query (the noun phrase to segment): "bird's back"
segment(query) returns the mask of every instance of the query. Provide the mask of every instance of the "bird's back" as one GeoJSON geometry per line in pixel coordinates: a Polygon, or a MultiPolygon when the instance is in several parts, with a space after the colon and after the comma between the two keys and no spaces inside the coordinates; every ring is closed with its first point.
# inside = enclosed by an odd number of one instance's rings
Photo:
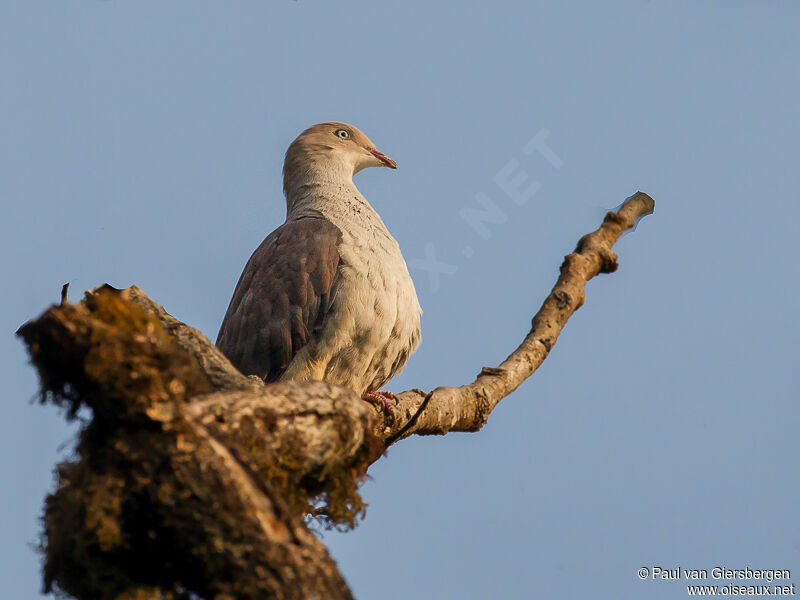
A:
{"type": "Polygon", "coordinates": [[[331,309],[340,260],[337,249],[340,231],[322,216],[306,216],[301,218],[289,220],[269,235],[251,256],[240,277],[220,329],[216,344],[234,365],[246,375],[257,375],[267,381],[274,381],[282,375],[296,354],[322,327],[331,309]]]}

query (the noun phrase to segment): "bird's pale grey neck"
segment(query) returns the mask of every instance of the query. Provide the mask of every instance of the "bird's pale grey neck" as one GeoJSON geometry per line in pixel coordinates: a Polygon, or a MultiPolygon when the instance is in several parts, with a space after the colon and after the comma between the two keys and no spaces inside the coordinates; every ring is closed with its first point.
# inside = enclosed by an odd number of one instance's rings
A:
{"type": "Polygon", "coordinates": [[[338,217],[356,216],[369,221],[381,219],[359,191],[352,179],[352,166],[333,163],[317,164],[307,163],[301,172],[286,170],[284,180],[284,187],[287,203],[287,216],[292,217],[312,211],[317,211],[334,220],[338,217]]]}
{"type": "Polygon", "coordinates": [[[342,230],[354,235],[359,239],[379,240],[392,246],[397,246],[378,214],[360,192],[353,181],[354,166],[348,159],[320,153],[313,156],[308,153],[289,150],[284,167],[284,187],[287,203],[287,220],[299,218],[313,214],[321,214],[342,230]]]}
{"type": "Polygon", "coordinates": [[[307,148],[292,146],[287,153],[283,171],[284,179],[284,191],[289,209],[296,201],[308,195],[309,189],[320,184],[352,184],[353,165],[342,157],[315,147],[307,148]]]}
{"type": "Polygon", "coordinates": [[[368,230],[373,227],[386,228],[377,213],[360,192],[354,183],[350,180],[345,182],[339,181],[313,181],[299,186],[291,196],[287,196],[287,218],[299,217],[309,213],[320,213],[333,222],[340,226],[347,226],[348,230],[352,229],[349,224],[359,224],[368,230]]]}

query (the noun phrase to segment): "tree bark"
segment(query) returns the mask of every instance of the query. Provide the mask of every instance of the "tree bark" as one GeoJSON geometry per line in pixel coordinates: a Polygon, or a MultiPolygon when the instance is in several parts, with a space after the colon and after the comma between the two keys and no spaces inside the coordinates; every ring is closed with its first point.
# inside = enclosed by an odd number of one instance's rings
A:
{"type": "Polygon", "coordinates": [[[135,286],[122,291],[104,285],[89,293],[79,305],[65,300],[19,329],[42,381],[42,400],[66,408],[68,417],[84,419],[74,459],[58,465],[58,489],[46,498],[43,543],[45,588],[79,598],[157,599],[212,598],[216,600],[260,598],[346,599],[352,596],[330,555],[308,526],[309,514],[328,526],[353,527],[366,508],[357,491],[369,465],[382,456],[386,447],[410,436],[479,430],[499,401],[515,389],[543,363],[568,319],[584,303],[586,282],[599,273],[611,273],[618,267],[612,244],[642,216],[653,211],[653,199],[639,192],[608,215],[598,230],[583,237],[563,262],[559,278],[537,314],[525,339],[497,368],[483,367],[475,381],[465,386],[406,391],[396,396],[394,415],[388,418],[351,391],[322,382],[264,384],[257,378],[242,376],[203,334],[173,318],[135,286]]]}

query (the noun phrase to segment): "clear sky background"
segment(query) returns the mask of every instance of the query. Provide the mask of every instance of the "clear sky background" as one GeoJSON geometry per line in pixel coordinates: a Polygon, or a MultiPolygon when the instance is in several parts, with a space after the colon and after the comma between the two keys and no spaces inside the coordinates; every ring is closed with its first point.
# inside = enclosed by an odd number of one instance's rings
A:
{"type": "Polygon", "coordinates": [[[253,248],[285,218],[280,173],[285,148],[308,124],[341,119],[362,128],[401,168],[366,170],[355,180],[397,238],[412,269],[423,310],[423,343],[391,390],[468,383],[483,365],[495,366],[519,343],[577,238],[598,226],[604,212],[639,189],[655,197],[657,211],[618,243],[620,270],[589,282],[586,305],[574,315],[542,369],[496,409],[482,433],[405,440],[373,467],[363,491],[371,507],[355,532],[324,537],[358,599],[682,598],[684,584],[638,579],[638,568],[789,568],[800,585],[798,296],[800,4],[793,2],[495,2],[239,1],[6,0],[0,4],[0,271],[0,373],[5,391],[1,434],[0,588],[5,599],[39,598],[37,522],[55,463],[68,455],[75,431],[51,408],[34,404],[38,381],[14,330],[57,300],[62,282],[71,282],[71,299],[100,284],[139,285],[168,311],[214,339],[238,277],[253,248]],[[494,180],[504,166],[539,186],[520,206],[494,180]],[[495,222],[477,230],[461,217],[481,192],[495,204],[495,222]],[[448,266],[436,279],[424,268],[426,252],[448,266]],[[539,134],[556,157],[522,149],[539,134]]]}

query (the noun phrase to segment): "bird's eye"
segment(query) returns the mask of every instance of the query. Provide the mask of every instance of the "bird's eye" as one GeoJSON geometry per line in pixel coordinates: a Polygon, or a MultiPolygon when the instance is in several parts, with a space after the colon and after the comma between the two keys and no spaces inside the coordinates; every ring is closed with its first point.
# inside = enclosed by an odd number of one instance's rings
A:
{"type": "Polygon", "coordinates": [[[335,131],[335,135],[341,139],[343,140],[347,140],[351,138],[351,135],[349,131],[344,129],[339,129],[335,131]]]}

